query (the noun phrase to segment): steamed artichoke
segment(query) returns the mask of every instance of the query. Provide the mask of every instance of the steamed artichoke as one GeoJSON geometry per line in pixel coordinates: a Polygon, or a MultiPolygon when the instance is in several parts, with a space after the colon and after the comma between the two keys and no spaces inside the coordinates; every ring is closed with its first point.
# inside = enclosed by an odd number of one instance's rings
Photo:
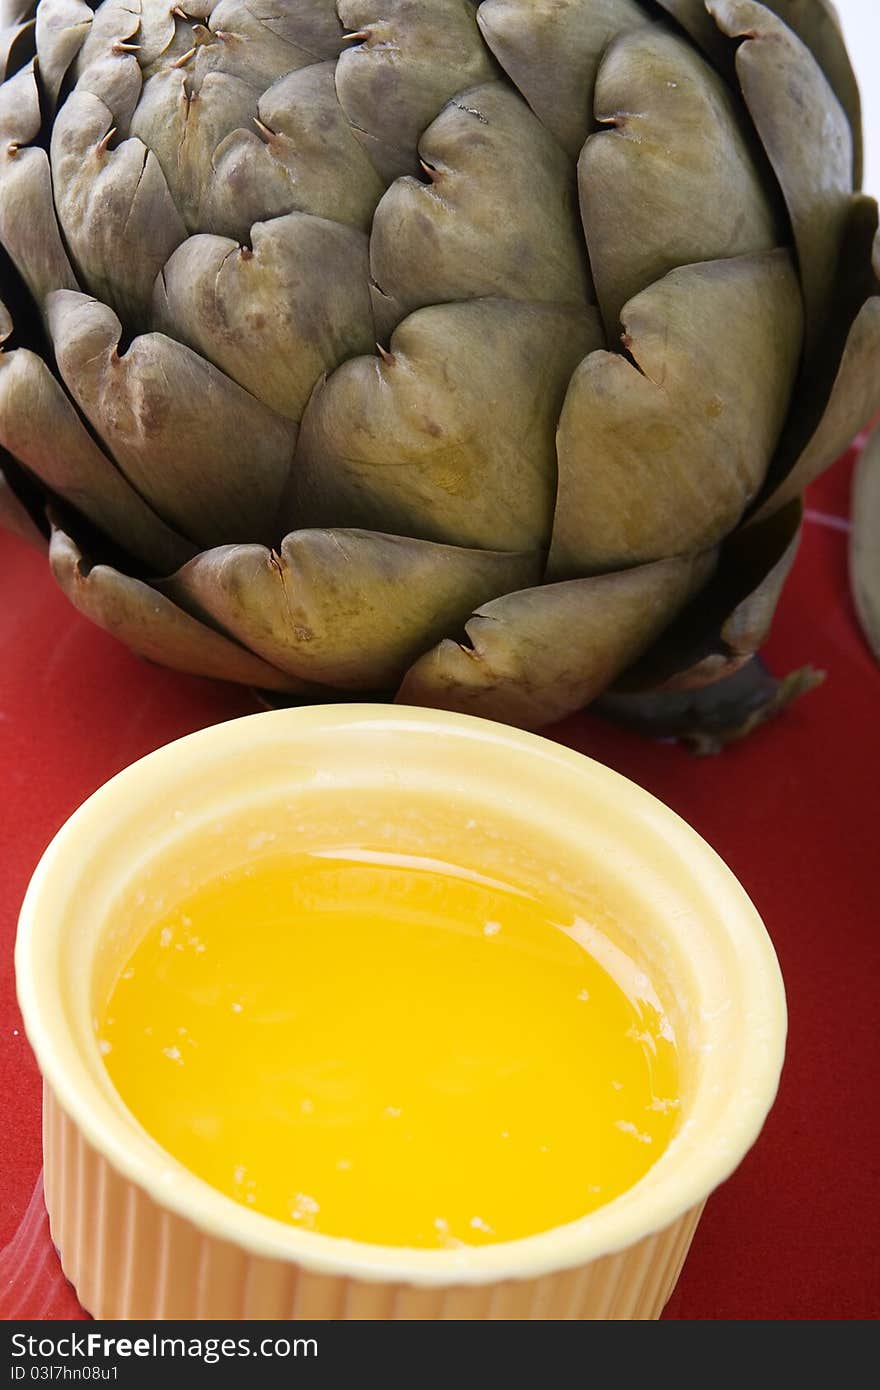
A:
{"type": "Polygon", "coordinates": [[[880,244],[876,203],[860,194],[860,100],[833,7],[825,0],[188,0],[43,0],[35,6],[8,0],[0,110],[0,444],[0,514],[16,528],[49,534],[52,572],[76,607],[153,661],[307,700],[365,691],[538,727],[611,691],[608,708],[662,726],[667,708],[686,732],[714,708],[720,735],[778,703],[778,688],[742,678],[764,637],[797,544],[802,490],[880,406],[880,244]]]}

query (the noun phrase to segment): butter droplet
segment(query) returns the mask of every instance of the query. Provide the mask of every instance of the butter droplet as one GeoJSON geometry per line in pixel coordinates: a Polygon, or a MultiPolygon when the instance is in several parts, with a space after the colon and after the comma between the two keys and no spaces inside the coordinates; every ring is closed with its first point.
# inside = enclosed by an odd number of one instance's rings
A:
{"type": "Polygon", "coordinates": [[[622,1132],[632,1135],[639,1143],[651,1144],[653,1140],[651,1135],[639,1131],[636,1125],[629,1121],[619,1120],[615,1122],[615,1127],[622,1132]]]}
{"type": "Polygon", "coordinates": [[[314,1197],[306,1193],[296,1193],[290,1208],[290,1213],[293,1220],[312,1228],[315,1223],[315,1217],[320,1210],[320,1205],[314,1197]]]}

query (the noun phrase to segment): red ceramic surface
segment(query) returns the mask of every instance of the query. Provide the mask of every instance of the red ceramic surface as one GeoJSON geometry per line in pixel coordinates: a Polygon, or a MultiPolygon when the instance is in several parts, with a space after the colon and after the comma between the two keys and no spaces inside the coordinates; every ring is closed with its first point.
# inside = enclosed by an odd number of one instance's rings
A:
{"type": "MultiPolygon", "coordinates": [[[[880,1315],[880,1211],[877,1204],[880,1126],[876,999],[880,951],[877,822],[880,758],[880,676],[856,627],[846,579],[846,526],[852,456],[812,488],[802,549],[779,611],[766,656],[777,673],[811,662],[829,672],[827,682],[774,723],[715,759],[697,759],[673,745],[647,742],[589,716],[572,717],[549,735],[619,769],[675,808],[720,852],[754,899],[779,952],[789,997],[790,1042],[780,1095],[758,1144],[729,1182],[712,1197],[666,1317],[677,1319],[850,1319],[880,1315]]],[[[17,911],[29,877],[48,839],[81,801],[116,771],[158,746],[204,725],[254,710],[249,694],[147,666],[73,612],[51,580],[43,557],[0,535],[0,764],[3,779],[0,800],[0,1088],[3,1120],[0,1136],[0,1318],[66,1319],[84,1316],[52,1250],[40,1190],[40,1081],[22,1029],[14,994],[12,951],[17,911]]]]}

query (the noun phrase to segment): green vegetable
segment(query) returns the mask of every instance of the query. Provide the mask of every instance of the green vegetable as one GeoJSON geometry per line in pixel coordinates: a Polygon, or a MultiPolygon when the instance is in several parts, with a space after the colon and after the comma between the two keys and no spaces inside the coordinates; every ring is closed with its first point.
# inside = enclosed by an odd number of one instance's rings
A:
{"type": "Polygon", "coordinates": [[[880,244],[876,203],[860,194],[860,100],[833,8],[823,0],[483,0],[151,0],[43,0],[35,7],[12,0],[0,46],[8,74],[0,90],[0,445],[0,515],[20,532],[49,534],[52,572],[75,606],[152,661],[306,700],[367,692],[538,727],[607,694],[609,711],[637,707],[640,727],[667,728],[664,697],[673,697],[675,732],[699,731],[706,700],[717,742],[781,704],[774,682],[741,680],[765,637],[797,544],[801,492],[880,406],[880,244]]]}

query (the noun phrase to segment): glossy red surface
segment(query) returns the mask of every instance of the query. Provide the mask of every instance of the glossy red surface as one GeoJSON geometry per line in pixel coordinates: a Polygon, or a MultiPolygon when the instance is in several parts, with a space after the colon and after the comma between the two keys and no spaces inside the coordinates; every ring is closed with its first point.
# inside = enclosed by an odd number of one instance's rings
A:
{"type": "MultiPolygon", "coordinates": [[[[649,742],[583,715],[551,729],[550,736],[618,768],[676,809],[719,851],[750,892],[776,944],[787,985],[790,1014],[789,1051],[778,1101],[758,1143],[732,1178],[711,1198],[667,1317],[678,1319],[839,1319],[875,1317],[880,1313],[880,1249],[877,1000],[880,921],[878,882],[877,801],[880,767],[880,676],[858,631],[847,587],[845,519],[848,509],[851,456],[812,488],[803,544],[766,653],[777,673],[810,662],[828,671],[827,682],[774,723],[715,759],[697,759],[673,745],[649,742]]],[[[51,835],[86,796],[122,767],[167,741],[200,727],[257,708],[248,694],[145,665],[72,611],[51,580],[43,557],[0,535],[0,764],[3,780],[0,808],[0,1087],[3,1121],[0,1137],[0,1316],[57,1319],[85,1316],[60,1271],[49,1237],[40,1191],[40,1082],[15,1003],[12,960],[16,914],[29,877],[51,835]]]]}

